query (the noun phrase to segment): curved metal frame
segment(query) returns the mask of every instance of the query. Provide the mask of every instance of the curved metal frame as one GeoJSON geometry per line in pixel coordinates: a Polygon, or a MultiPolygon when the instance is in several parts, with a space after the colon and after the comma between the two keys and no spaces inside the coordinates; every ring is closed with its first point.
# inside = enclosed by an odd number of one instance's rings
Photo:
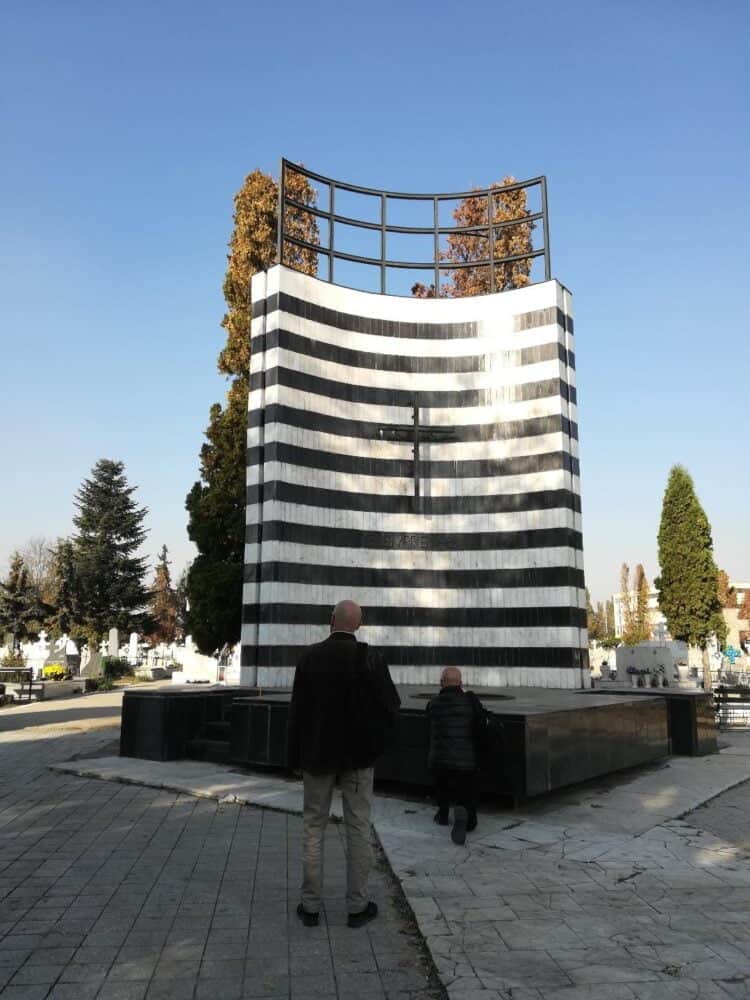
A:
{"type": "Polygon", "coordinates": [[[434,274],[435,295],[440,297],[440,274],[458,269],[489,267],[490,276],[490,292],[496,291],[495,272],[500,265],[544,257],[545,282],[551,279],[546,176],[541,176],[499,187],[455,193],[417,194],[373,189],[338,181],[307,169],[286,159],[281,159],[277,261],[282,262],[284,243],[327,256],[329,261],[328,282],[334,283],[334,261],[338,259],[380,267],[380,292],[386,295],[386,268],[395,268],[432,270],[434,274]],[[521,254],[502,257],[494,257],[494,234],[499,229],[538,221],[542,223],[544,247],[521,254]],[[508,221],[492,222],[492,198],[503,192],[538,187],[541,192],[541,211],[508,221]],[[440,226],[439,221],[439,202],[483,197],[487,199],[488,223],[477,226],[440,226]],[[428,261],[403,261],[386,259],[386,237],[387,233],[426,235],[434,235],[434,256],[428,261]],[[487,237],[490,257],[464,262],[445,262],[440,255],[440,236],[460,233],[487,237]],[[380,255],[376,257],[362,256],[335,250],[335,223],[381,232],[380,255]],[[413,201],[431,201],[433,205],[433,225],[427,227],[390,225],[387,221],[387,204],[389,199],[413,201]],[[310,243],[286,231],[287,207],[329,221],[329,240],[327,246],[310,243]],[[336,214],[335,207],[337,189],[380,198],[380,222],[373,222],[336,214]],[[329,195],[328,211],[298,201],[287,195],[286,178],[287,169],[328,187],[329,195]]]}

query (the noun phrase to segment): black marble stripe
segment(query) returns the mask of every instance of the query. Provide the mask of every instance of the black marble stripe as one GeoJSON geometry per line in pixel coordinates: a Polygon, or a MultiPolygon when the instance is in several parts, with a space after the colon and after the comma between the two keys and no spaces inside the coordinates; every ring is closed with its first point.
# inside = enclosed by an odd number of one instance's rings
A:
{"type": "MultiPolygon", "coordinates": [[[[280,404],[270,404],[263,410],[256,408],[248,412],[248,427],[253,428],[278,423],[345,437],[372,439],[380,439],[380,429],[386,425],[382,422],[358,420],[328,415],[280,404]]],[[[500,440],[508,440],[561,432],[578,439],[578,424],[559,414],[554,414],[542,417],[480,425],[434,425],[440,427],[449,426],[454,441],[465,442],[500,440]]],[[[410,410],[404,417],[404,424],[412,419],[410,410]]],[[[425,426],[429,425],[422,415],[425,426]]]]}
{"type": "Polygon", "coordinates": [[[354,549],[376,549],[406,551],[470,551],[517,550],[537,548],[567,547],[582,551],[582,533],[572,528],[536,529],[500,532],[398,532],[372,531],[297,524],[283,521],[266,521],[261,525],[246,525],[245,543],[257,543],[261,541],[277,541],[315,546],[344,547],[354,549]]]}
{"type": "MultiPolygon", "coordinates": [[[[414,478],[414,463],[412,459],[400,459],[372,458],[305,448],[280,442],[271,442],[262,447],[249,447],[246,453],[246,463],[248,467],[275,461],[301,467],[326,470],[349,474],[383,477],[399,477],[414,478]]],[[[579,475],[579,463],[577,458],[563,451],[500,459],[450,460],[420,460],[420,478],[465,478],[514,476],[561,469],[579,475]]]]}
{"type": "Polygon", "coordinates": [[[559,395],[575,404],[577,397],[575,388],[559,378],[516,384],[502,385],[484,389],[446,390],[429,391],[414,389],[395,389],[341,382],[282,367],[276,366],[268,370],[252,373],[250,380],[250,391],[278,384],[296,391],[307,392],[345,401],[391,406],[412,406],[416,403],[421,407],[467,407],[488,406],[500,402],[520,402],[559,395]]]}
{"type": "Polygon", "coordinates": [[[349,348],[304,336],[282,329],[277,328],[251,338],[251,356],[278,348],[331,363],[372,370],[419,374],[448,374],[486,372],[499,363],[505,368],[523,366],[554,360],[570,365],[569,351],[557,341],[518,349],[466,356],[416,356],[367,352],[349,348]]]}
{"type": "MultiPolygon", "coordinates": [[[[586,610],[574,607],[498,607],[488,608],[466,607],[432,607],[377,605],[362,607],[363,621],[368,627],[408,627],[497,628],[586,628],[586,610]]],[[[331,605],[271,603],[243,604],[243,624],[324,625],[330,623],[331,605]]]]}
{"type": "MultiPolygon", "coordinates": [[[[484,667],[509,667],[581,669],[583,652],[580,648],[558,647],[486,647],[434,646],[426,647],[404,646],[380,646],[379,649],[390,666],[431,666],[440,667],[448,665],[484,667]]],[[[276,667],[294,667],[308,647],[303,645],[288,645],[258,646],[242,645],[241,662],[243,666],[276,667]]]]}
{"type": "Polygon", "coordinates": [[[572,567],[534,567],[521,569],[465,570],[435,570],[395,569],[271,561],[245,565],[244,583],[279,582],[326,586],[335,585],[343,588],[472,589],[488,589],[569,587],[583,589],[585,585],[583,570],[572,567]]]}
{"type": "MultiPolygon", "coordinates": [[[[247,486],[246,501],[249,505],[273,500],[333,510],[353,510],[386,514],[395,513],[414,514],[414,497],[404,495],[362,493],[320,488],[274,480],[265,482],[262,486],[247,486]]],[[[568,509],[581,513],[581,498],[572,491],[561,489],[535,492],[489,495],[422,497],[419,510],[424,516],[436,516],[456,514],[481,514],[510,513],[537,510],[568,509]]]]}
{"type": "MultiPolygon", "coordinates": [[[[475,337],[479,334],[479,324],[475,322],[444,323],[406,322],[362,316],[336,310],[280,292],[252,304],[252,317],[256,318],[280,311],[339,329],[379,336],[418,339],[457,339],[475,337]]],[[[573,320],[557,307],[552,307],[548,310],[537,311],[546,315],[515,329],[528,329],[553,322],[573,333],[573,320]]]]}

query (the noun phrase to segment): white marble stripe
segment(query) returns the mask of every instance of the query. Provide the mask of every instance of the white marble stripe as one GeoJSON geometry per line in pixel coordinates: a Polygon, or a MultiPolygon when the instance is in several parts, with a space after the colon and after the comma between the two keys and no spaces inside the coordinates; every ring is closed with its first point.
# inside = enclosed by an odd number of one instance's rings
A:
{"type": "Polygon", "coordinates": [[[456,392],[484,389],[499,390],[504,387],[519,386],[558,378],[567,379],[567,366],[557,359],[518,367],[506,368],[499,365],[482,372],[429,374],[386,371],[349,366],[303,355],[281,348],[275,348],[262,355],[265,360],[264,370],[269,371],[278,367],[344,384],[374,388],[428,392],[452,391],[456,392]]]}
{"type": "MultiPolygon", "coordinates": [[[[262,393],[266,392],[266,404],[276,403],[315,413],[348,419],[384,423],[410,423],[413,409],[409,406],[390,406],[341,400],[273,384],[264,390],[254,389],[249,394],[248,407],[251,412],[262,406],[262,393]]],[[[423,415],[429,414],[429,423],[433,426],[476,426],[544,417],[563,413],[568,414],[565,402],[560,396],[554,395],[532,400],[512,402],[498,400],[491,405],[478,407],[431,407],[422,409],[423,415]]],[[[576,420],[576,406],[568,404],[571,419],[576,420]]]]}
{"type": "MultiPolygon", "coordinates": [[[[422,481],[423,494],[431,497],[511,495],[550,490],[568,489],[580,496],[580,479],[565,470],[559,469],[516,476],[463,478],[434,478],[422,481]]],[[[373,477],[316,469],[276,462],[266,462],[262,468],[264,482],[281,481],[311,488],[370,494],[376,492],[381,495],[413,496],[413,480],[409,477],[379,477],[376,486],[373,482],[373,477]]],[[[246,468],[246,485],[255,487],[261,480],[261,466],[251,465],[246,468]]]]}
{"type": "MultiPolygon", "coordinates": [[[[514,332],[511,328],[488,331],[481,336],[456,339],[426,339],[382,336],[352,331],[310,320],[282,311],[269,315],[265,333],[280,329],[333,346],[339,346],[369,354],[408,357],[478,357],[553,343],[564,343],[565,332],[555,324],[533,328],[520,332],[514,332]]],[[[260,336],[264,331],[262,322],[257,318],[253,322],[251,337],[260,336]]]]}
{"type": "MultiPolygon", "coordinates": [[[[576,648],[580,645],[579,629],[570,627],[528,627],[494,628],[424,626],[368,626],[365,621],[358,634],[358,638],[378,646],[399,645],[437,646],[512,647],[522,648],[527,647],[576,648]]],[[[319,626],[261,623],[258,628],[258,645],[301,645],[320,640],[327,634],[328,628],[319,626]]]]}
{"type": "Polygon", "coordinates": [[[519,532],[527,530],[547,530],[561,528],[581,529],[581,516],[568,508],[558,508],[504,513],[450,514],[427,517],[420,513],[381,513],[333,509],[269,500],[263,505],[256,504],[248,505],[246,511],[246,524],[273,521],[279,521],[288,524],[382,532],[433,534],[454,534],[464,532],[519,532]]]}
{"type": "MultiPolygon", "coordinates": [[[[343,436],[273,421],[265,424],[265,428],[249,427],[247,434],[248,448],[273,441],[332,454],[383,459],[397,459],[411,461],[414,447],[410,441],[395,441],[343,436]]],[[[494,439],[486,441],[422,443],[420,449],[421,461],[432,461],[502,460],[508,458],[563,452],[578,456],[578,442],[560,431],[549,434],[506,439],[494,439]]],[[[424,424],[425,431],[436,425],[424,424]]]]}
{"type": "Polygon", "coordinates": [[[565,546],[544,548],[508,550],[440,551],[403,549],[354,549],[343,546],[307,545],[277,540],[266,540],[262,544],[250,543],[245,545],[245,565],[256,564],[259,558],[265,563],[272,562],[311,564],[333,566],[346,566],[409,570],[490,570],[564,567],[583,568],[583,560],[581,551],[565,546]]]}
{"type": "MultiPolygon", "coordinates": [[[[362,606],[383,607],[460,608],[497,608],[574,607],[582,609],[586,607],[585,589],[570,587],[482,588],[437,588],[361,587],[356,589],[356,599],[362,606]]],[[[243,604],[260,604],[335,605],[341,598],[342,589],[340,585],[291,583],[280,581],[263,581],[259,588],[257,583],[243,584],[243,604]]]]}

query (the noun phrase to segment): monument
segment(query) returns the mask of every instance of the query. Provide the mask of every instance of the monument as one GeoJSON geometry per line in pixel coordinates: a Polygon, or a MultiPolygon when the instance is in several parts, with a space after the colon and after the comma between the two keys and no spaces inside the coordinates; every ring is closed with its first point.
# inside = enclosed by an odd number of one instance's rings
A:
{"type": "MultiPolygon", "coordinates": [[[[487,271],[489,295],[419,298],[388,294],[388,273],[408,266],[429,268],[435,290],[456,267],[439,250],[456,225],[439,225],[443,205],[470,198],[493,204],[504,188],[458,194],[408,195],[365,189],[323,178],[285,161],[281,170],[298,172],[328,191],[326,210],[308,208],[328,234],[315,251],[327,264],[327,282],[281,264],[253,277],[247,478],[247,525],[242,642],[242,683],[289,687],[301,648],[324,637],[332,606],[343,596],[353,596],[364,608],[363,638],[383,649],[397,683],[436,683],[443,665],[459,665],[468,684],[580,688],[588,676],[572,307],[571,293],[551,276],[544,177],[510,187],[539,195],[540,212],[526,212],[514,221],[540,237],[524,246],[523,260],[544,263],[539,282],[502,291],[516,256],[475,259],[470,266],[487,271]],[[372,294],[336,284],[339,262],[355,260],[375,268],[381,289],[372,294]],[[379,256],[356,258],[337,249],[336,233],[354,227],[378,234],[379,256]],[[389,240],[405,233],[429,238],[433,257],[417,263],[393,259],[389,240]],[[335,214],[342,191],[371,196],[381,208],[374,223],[335,214]],[[428,204],[433,223],[423,228],[389,225],[392,204],[407,200],[428,204]]],[[[289,220],[280,230],[279,261],[306,246],[289,220]]],[[[473,233],[491,248],[500,230],[490,209],[473,233]]],[[[281,189],[280,218],[304,210],[281,189]]]]}
{"type": "Polygon", "coordinates": [[[289,691],[301,650],[326,636],[332,608],[339,599],[353,597],[364,609],[359,637],[382,649],[402,696],[398,723],[375,778],[429,788],[425,700],[435,695],[442,666],[457,665],[502,731],[502,746],[491,746],[480,777],[486,791],[522,799],[677,753],[703,754],[717,749],[709,697],[688,692],[607,694],[590,690],[582,543],[572,294],[551,275],[545,178],[459,194],[410,195],[343,184],[283,160],[280,186],[278,263],[252,278],[251,361],[247,442],[246,539],[240,657],[220,668],[211,657],[205,686],[124,693],[121,754],[160,760],[188,757],[266,767],[284,767],[289,691]],[[291,171],[322,194],[320,202],[291,197],[306,186],[286,183],[291,171]],[[352,267],[369,269],[375,280],[369,291],[352,287],[352,267]],[[420,239],[424,256],[407,258],[397,247],[400,238],[420,239]],[[427,210],[427,222],[404,221],[404,205],[427,210]],[[402,277],[412,269],[420,280],[414,296],[402,277]],[[357,214],[356,199],[368,200],[373,211],[357,214]],[[298,269],[317,258],[316,276],[298,269]],[[480,206],[465,226],[467,202],[480,206]]]}

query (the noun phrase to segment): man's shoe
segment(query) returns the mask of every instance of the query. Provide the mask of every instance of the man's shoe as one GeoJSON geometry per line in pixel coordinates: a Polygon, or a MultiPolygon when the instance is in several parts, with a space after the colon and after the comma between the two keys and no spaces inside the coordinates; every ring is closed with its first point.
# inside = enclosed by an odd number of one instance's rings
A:
{"type": "Polygon", "coordinates": [[[360,927],[372,920],[378,915],[378,909],[377,904],[370,900],[365,908],[361,912],[348,915],[347,922],[347,927],[354,928],[360,927]]]}
{"type": "Polygon", "coordinates": [[[442,826],[447,826],[449,822],[448,812],[446,810],[445,812],[439,809],[434,816],[434,822],[442,826]]]}
{"type": "Polygon", "coordinates": [[[296,910],[298,916],[306,927],[313,927],[318,926],[319,920],[319,913],[312,913],[305,910],[302,903],[299,903],[296,910]]]}
{"type": "Polygon", "coordinates": [[[456,806],[454,809],[454,822],[451,833],[451,838],[454,843],[458,845],[463,845],[466,839],[467,825],[467,810],[462,806],[456,806]]]}

